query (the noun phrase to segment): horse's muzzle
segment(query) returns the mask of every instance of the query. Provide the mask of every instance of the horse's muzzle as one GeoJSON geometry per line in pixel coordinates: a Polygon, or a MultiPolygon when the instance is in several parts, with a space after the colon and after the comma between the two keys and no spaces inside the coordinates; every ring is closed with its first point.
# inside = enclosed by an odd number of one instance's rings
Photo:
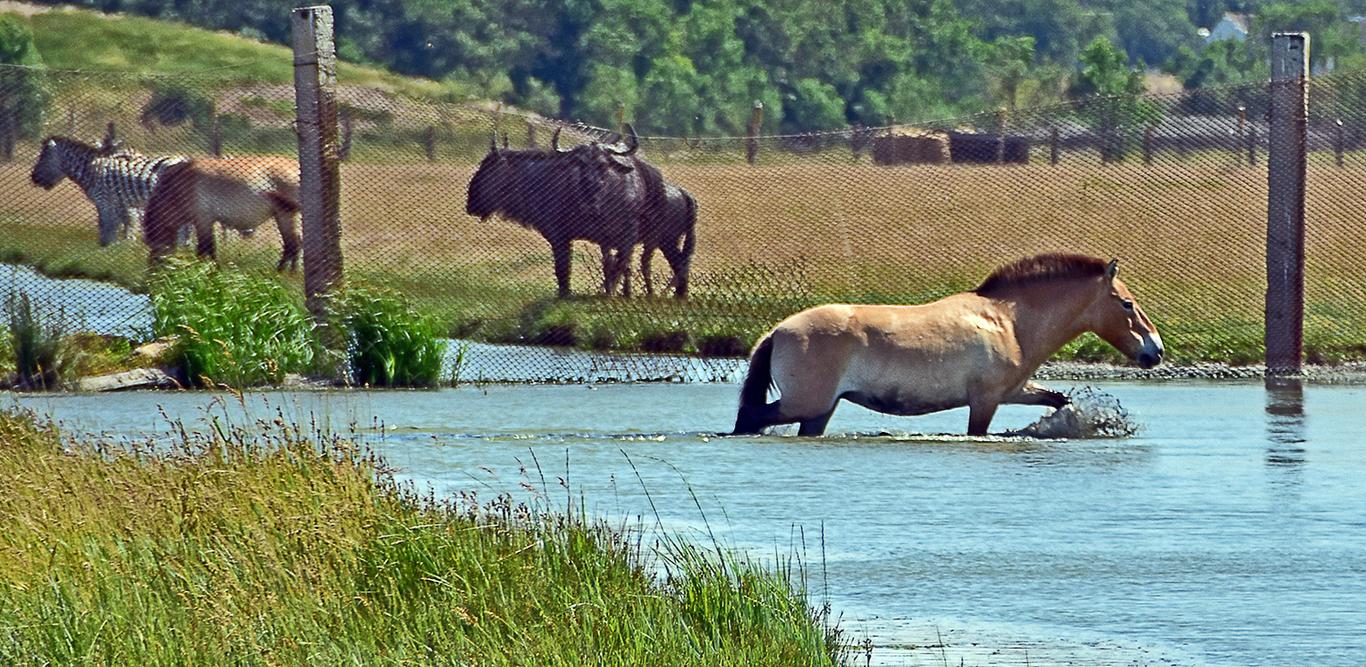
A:
{"type": "Polygon", "coordinates": [[[1139,366],[1144,369],[1149,369],[1155,367],[1161,362],[1162,358],[1161,352],[1157,352],[1143,351],[1137,356],[1136,361],[1139,366]]]}

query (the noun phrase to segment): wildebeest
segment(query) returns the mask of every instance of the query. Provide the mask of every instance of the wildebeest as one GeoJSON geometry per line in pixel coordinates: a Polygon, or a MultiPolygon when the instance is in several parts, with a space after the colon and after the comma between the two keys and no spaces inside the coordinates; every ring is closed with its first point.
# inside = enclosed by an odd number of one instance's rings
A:
{"type": "Polygon", "coordinates": [[[154,260],[173,251],[177,231],[184,225],[192,225],[195,231],[197,254],[202,257],[217,257],[213,225],[215,221],[246,234],[271,217],[276,221],[282,240],[282,254],[276,270],[297,269],[301,241],[295,217],[299,209],[299,174],[297,161],[286,157],[257,156],[253,157],[196,158],[173,165],[164,170],[149,200],[143,221],[145,241],[154,260]]]}
{"type": "MultiPolygon", "coordinates": [[[[632,154],[631,160],[637,170],[644,175],[649,186],[639,225],[639,237],[642,245],[641,270],[646,294],[654,294],[651,261],[656,249],[663,253],[673,274],[671,281],[677,298],[686,298],[691,260],[695,250],[695,230],[697,215],[697,205],[693,196],[682,188],[665,180],[659,169],[645,161],[637,154],[632,154]]],[[[552,148],[558,152],[567,153],[572,151],[558,148],[559,131],[558,127],[552,137],[552,148]]],[[[628,142],[633,146],[639,142],[629,123],[626,127],[628,142]]],[[[620,271],[628,271],[628,267],[621,267],[620,271]]]]}
{"type": "Polygon", "coordinates": [[[612,295],[619,280],[624,295],[629,295],[629,264],[634,245],[640,240],[640,221],[647,208],[651,190],[663,191],[662,182],[656,182],[657,173],[639,169],[632,157],[638,146],[632,131],[624,143],[593,142],[570,149],[539,150],[498,148],[496,137],[469,184],[466,212],[485,220],[496,213],[540,233],[551,246],[559,297],[569,296],[571,243],[582,239],[598,244],[603,252],[604,293],[612,295]]]}
{"type": "Polygon", "coordinates": [[[1160,362],[1164,352],[1160,335],[1116,274],[1118,262],[1077,255],[1047,254],[1026,258],[995,270],[976,289],[922,305],[821,305],[785,318],[755,346],[742,390],[734,433],[754,434],[771,425],[800,422],[799,435],[821,435],[841,398],[883,413],[912,416],[963,406],[969,407],[968,434],[984,435],[1000,403],[1063,406],[1068,397],[1029,381],[1035,370],[1059,348],[1084,332],[1093,332],[1147,369],[1160,362]],[[778,389],[781,399],[767,403],[770,383],[778,389]]]}

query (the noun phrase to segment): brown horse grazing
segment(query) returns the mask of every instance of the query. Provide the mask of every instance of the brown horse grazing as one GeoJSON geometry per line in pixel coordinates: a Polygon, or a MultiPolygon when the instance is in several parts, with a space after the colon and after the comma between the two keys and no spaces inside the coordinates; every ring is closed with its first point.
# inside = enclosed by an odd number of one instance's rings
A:
{"type": "Polygon", "coordinates": [[[1000,267],[974,290],[922,305],[822,305],[785,318],[755,346],[742,390],[734,434],[754,434],[771,425],[800,422],[800,435],[821,435],[841,398],[882,413],[912,416],[968,405],[968,434],[984,435],[1000,403],[1063,406],[1069,398],[1028,381],[1037,367],[1065,344],[1084,332],[1093,332],[1147,369],[1159,363],[1164,352],[1160,335],[1117,276],[1117,262],[1078,255],[1043,254],[1000,267]],[[777,386],[781,400],[767,403],[769,385],[777,386]]]}
{"type": "Polygon", "coordinates": [[[301,240],[294,216],[299,210],[299,186],[298,163],[293,159],[282,157],[235,157],[231,158],[197,158],[166,167],[149,199],[143,220],[144,236],[153,261],[173,251],[177,229],[192,224],[196,234],[197,254],[201,257],[216,257],[216,247],[212,224],[216,221],[247,235],[269,218],[275,219],[284,245],[276,270],[297,269],[301,240]]]}

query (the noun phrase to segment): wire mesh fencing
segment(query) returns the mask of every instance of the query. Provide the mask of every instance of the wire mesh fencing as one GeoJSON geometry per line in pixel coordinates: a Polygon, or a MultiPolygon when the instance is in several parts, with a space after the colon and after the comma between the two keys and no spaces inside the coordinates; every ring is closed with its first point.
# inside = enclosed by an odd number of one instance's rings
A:
{"type": "MultiPolygon", "coordinates": [[[[734,380],[750,345],[777,321],[807,306],[828,302],[921,303],[976,286],[994,267],[1038,252],[1073,252],[1119,259],[1120,273],[1163,333],[1171,361],[1251,363],[1261,359],[1266,273],[1267,86],[1213,87],[1179,95],[1104,98],[931,122],[798,135],[666,136],[568,124],[483,103],[425,99],[343,82],[339,86],[342,248],[347,281],[393,287],[450,334],[448,372],[464,381],[734,380]],[[493,160],[510,167],[477,194],[471,180],[493,160]]],[[[221,265],[301,288],[301,272],[276,271],[284,253],[277,194],[258,165],[297,155],[292,86],[243,82],[215,75],[146,78],[107,73],[44,72],[20,77],[6,69],[0,104],[0,256],[13,266],[0,270],[0,293],[27,293],[81,328],[138,339],[150,336],[143,298],[150,256],[142,211],[155,179],[132,173],[108,179],[125,199],[78,184],[90,174],[43,174],[40,156],[52,138],[69,138],[90,150],[51,169],[129,154],[199,161],[218,154],[237,161],[236,182],[266,198],[265,208],[223,212],[211,248],[221,265]],[[131,211],[112,233],[105,208],[131,211]],[[133,294],[88,282],[57,282],[84,277],[124,286],[133,294]]],[[[1309,128],[1305,348],[1310,363],[1366,359],[1366,218],[1360,193],[1366,181],[1366,74],[1341,73],[1312,80],[1309,128]]],[[[1089,335],[1064,348],[1062,355],[1089,361],[1119,358],[1089,335]]],[[[179,238],[171,252],[203,251],[204,243],[179,238]]]]}

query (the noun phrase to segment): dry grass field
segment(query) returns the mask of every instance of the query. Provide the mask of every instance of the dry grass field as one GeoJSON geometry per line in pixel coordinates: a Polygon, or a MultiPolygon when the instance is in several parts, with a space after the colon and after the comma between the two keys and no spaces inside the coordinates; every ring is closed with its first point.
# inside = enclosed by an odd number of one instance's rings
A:
{"type": "MultiPolygon", "coordinates": [[[[607,299],[595,296],[601,274],[597,248],[581,244],[575,256],[573,288],[579,298],[556,301],[548,246],[536,233],[499,219],[481,222],[463,212],[472,163],[346,164],[343,168],[343,248],[348,276],[397,286],[445,319],[454,334],[489,340],[524,340],[612,348],[736,352],[776,320],[805,305],[826,301],[919,302],[974,285],[994,266],[1033,252],[1065,251],[1120,258],[1121,274],[1162,330],[1175,361],[1255,361],[1260,355],[1267,175],[1264,167],[1235,166],[1226,155],[1154,164],[965,166],[959,165],[882,167],[854,160],[847,151],[813,154],[769,164],[697,164],[667,156],[659,161],[666,175],[695,194],[701,206],[692,296],[685,304],[662,298],[607,299]]],[[[1366,357],[1366,217],[1360,196],[1366,165],[1352,158],[1343,170],[1315,158],[1310,164],[1307,340],[1312,360],[1366,357]]],[[[0,253],[55,273],[92,275],[138,286],[146,258],[135,240],[102,250],[94,245],[94,211],[70,182],[48,193],[28,184],[28,161],[0,166],[0,253]]],[[[279,237],[269,224],[251,239],[227,238],[221,257],[242,267],[267,270],[278,255],[279,237]]],[[[1105,354],[1097,341],[1084,341],[1067,352],[1086,359],[1105,354]]],[[[667,280],[667,263],[655,257],[656,284],[667,280]]]]}

